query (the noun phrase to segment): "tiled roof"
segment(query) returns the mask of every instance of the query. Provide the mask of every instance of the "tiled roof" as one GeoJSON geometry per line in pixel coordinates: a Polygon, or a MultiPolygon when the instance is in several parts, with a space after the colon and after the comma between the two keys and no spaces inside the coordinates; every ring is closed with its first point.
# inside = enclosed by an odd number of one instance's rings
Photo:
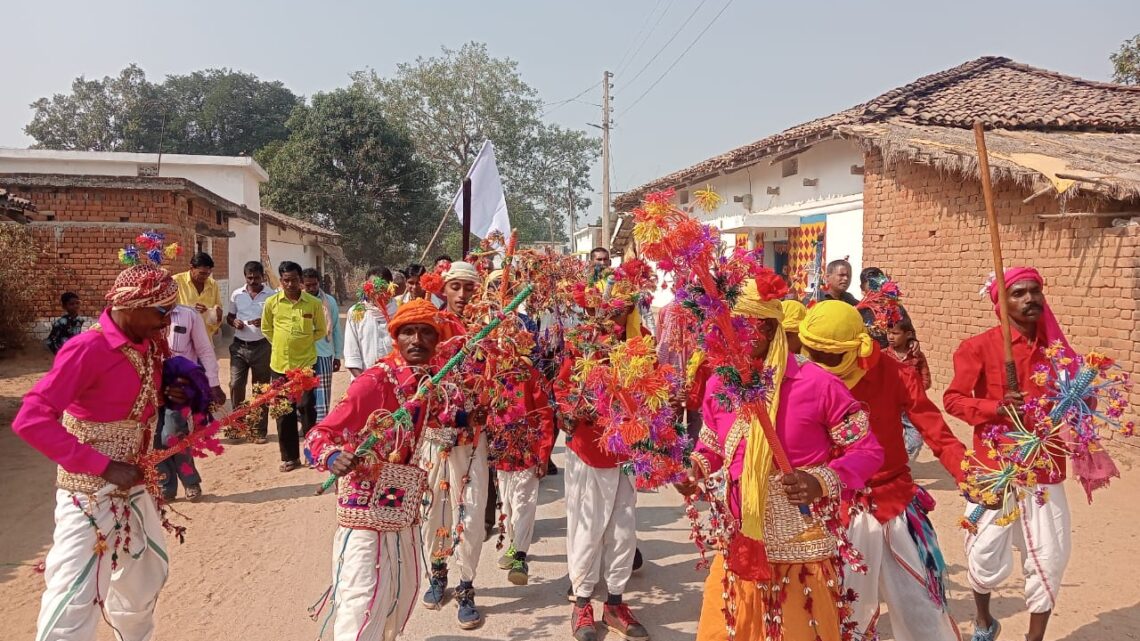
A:
{"type": "Polygon", "coordinates": [[[732,170],[760,159],[811,144],[816,140],[833,136],[838,126],[864,124],[889,120],[950,127],[971,127],[975,119],[981,119],[989,128],[1118,132],[1140,132],[1140,87],[1127,86],[1091,81],[1021,64],[1002,57],[982,57],[944,71],[929,75],[846,110],[807,122],[683,169],[628,191],[613,202],[619,212],[634,207],[646,193],[674,186],[693,184],[719,172],[732,170]]]}

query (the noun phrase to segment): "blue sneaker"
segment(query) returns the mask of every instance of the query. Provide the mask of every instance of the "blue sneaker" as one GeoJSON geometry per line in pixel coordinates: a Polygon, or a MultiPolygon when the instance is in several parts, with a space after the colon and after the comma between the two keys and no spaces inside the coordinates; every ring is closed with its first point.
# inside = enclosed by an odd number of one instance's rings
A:
{"type": "Polygon", "coordinates": [[[447,587],[447,569],[444,565],[442,569],[435,567],[432,568],[431,576],[429,582],[429,586],[423,597],[423,603],[425,607],[431,610],[438,610],[441,606],[444,600],[447,587]]]}
{"type": "Polygon", "coordinates": [[[469,582],[460,582],[456,588],[455,593],[456,599],[458,606],[458,622],[461,629],[468,630],[479,627],[483,620],[482,616],[476,607],[474,598],[475,596],[473,585],[469,582]]]}
{"type": "Polygon", "coordinates": [[[1001,624],[995,617],[992,621],[991,626],[987,629],[980,629],[976,620],[974,632],[971,638],[971,641],[996,641],[1001,630],[1001,624]]]}

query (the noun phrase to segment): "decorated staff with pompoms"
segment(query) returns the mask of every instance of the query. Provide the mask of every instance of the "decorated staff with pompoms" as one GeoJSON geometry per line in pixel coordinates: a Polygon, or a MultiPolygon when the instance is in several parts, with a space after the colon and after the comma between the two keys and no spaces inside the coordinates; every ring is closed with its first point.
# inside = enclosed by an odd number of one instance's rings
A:
{"type": "MultiPolygon", "coordinates": [[[[626,466],[631,457],[627,441],[608,442],[606,428],[619,425],[624,415],[635,425],[643,419],[619,407],[615,413],[612,402],[623,390],[605,388],[592,373],[593,369],[609,367],[609,357],[618,345],[644,337],[638,309],[639,300],[653,291],[652,271],[641,261],[630,260],[615,272],[595,270],[572,286],[576,306],[585,313],[580,322],[567,333],[567,349],[554,384],[561,426],[568,431],[565,487],[567,518],[567,560],[574,604],[570,628],[576,641],[594,641],[597,637],[592,598],[596,585],[604,580],[607,592],[602,621],[611,630],[631,641],[646,641],[650,636],[622,598],[632,572],[637,548],[635,480],[626,466]]],[[[646,358],[653,351],[651,347],[641,353],[646,358]]]]}
{"type": "Polygon", "coordinates": [[[186,401],[183,389],[162,384],[163,359],[167,352],[164,337],[171,310],[177,304],[178,287],[161,262],[178,254],[177,244],[163,246],[163,235],[149,231],[120,253],[121,261],[130,266],[118,275],[106,298],[108,304],[96,326],[68,341],[58,353],[48,374],[26,395],[12,427],[18,435],[58,465],[54,541],[45,563],[46,590],[41,601],[37,639],[94,641],[102,617],[125,639],[148,639],[155,633],[154,606],[169,573],[162,519],[156,497],[149,493],[139,461],[151,443],[156,417],[166,400],[186,401]]]}
{"type": "MultiPolygon", "coordinates": [[[[975,638],[995,639],[1001,627],[989,609],[990,595],[1014,569],[1012,546],[1020,540],[1025,568],[1025,597],[1030,616],[1029,639],[1042,639],[1057,598],[1072,549],[1070,515],[1063,483],[1070,472],[1078,479],[1091,502],[1093,490],[1104,487],[1118,472],[1100,440],[1100,431],[1116,429],[1130,435],[1133,426],[1120,422],[1126,406],[1127,377],[1111,367],[1111,361],[1091,353],[1080,357],[1071,346],[1044,296],[1044,280],[1034,268],[1018,267],[1005,270],[1006,315],[1013,330],[1011,344],[1016,386],[1010,384],[1001,327],[995,327],[963,341],[954,354],[954,377],[943,398],[948,412],[974,427],[974,450],[966,468],[968,475],[963,487],[970,498],[962,524],[967,528],[966,557],[977,610],[975,638]]],[[[1000,316],[999,282],[991,282],[984,289],[1000,316]]]]}

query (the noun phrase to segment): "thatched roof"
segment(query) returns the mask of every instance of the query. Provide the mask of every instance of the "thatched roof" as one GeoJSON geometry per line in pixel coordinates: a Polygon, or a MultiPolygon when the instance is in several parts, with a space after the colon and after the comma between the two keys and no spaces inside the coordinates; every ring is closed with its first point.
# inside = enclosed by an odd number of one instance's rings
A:
{"type": "MultiPolygon", "coordinates": [[[[997,179],[1008,179],[1034,190],[1051,186],[1062,201],[1081,193],[1092,194],[1117,200],[1140,199],[1140,133],[1097,133],[998,129],[986,132],[986,143],[992,175],[997,179]]],[[[914,124],[892,120],[887,122],[838,127],[839,134],[859,140],[867,146],[880,149],[888,163],[904,160],[974,177],[978,175],[977,149],[973,132],[969,129],[914,124]]]]}
{"type": "Polygon", "coordinates": [[[313,235],[326,238],[339,238],[340,234],[334,231],[307,221],[296,218],[287,214],[282,213],[267,209],[263,209],[261,213],[262,217],[270,223],[293,229],[302,233],[313,235]]]}
{"type": "Polygon", "coordinates": [[[807,147],[821,140],[835,136],[839,127],[889,121],[925,125],[968,128],[979,118],[989,127],[1015,130],[1129,132],[1140,133],[1140,88],[1091,81],[1021,64],[1002,57],[982,57],[950,69],[926,76],[846,110],[807,122],[675,172],[630,190],[614,201],[615,210],[622,212],[633,208],[646,193],[670,187],[679,187],[699,183],[715,175],[737,170],[765,158],[807,147]]]}

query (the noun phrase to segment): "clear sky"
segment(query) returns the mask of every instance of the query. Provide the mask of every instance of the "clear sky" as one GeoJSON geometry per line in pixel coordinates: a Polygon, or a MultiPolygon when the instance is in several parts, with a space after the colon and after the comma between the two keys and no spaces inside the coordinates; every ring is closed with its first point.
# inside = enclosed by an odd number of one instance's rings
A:
{"type": "MultiPolygon", "coordinates": [[[[992,0],[895,1],[623,0],[404,1],[241,1],[148,2],[138,1],[29,2],[1,0],[4,46],[0,95],[0,146],[26,146],[31,142],[21,131],[30,118],[29,103],[41,96],[67,91],[74,77],[111,75],[135,61],[153,78],[210,67],[230,67],[282,82],[304,95],[345,85],[351,72],[369,66],[386,75],[398,64],[473,40],[488,43],[492,55],[515,58],[523,76],[550,103],[559,103],[592,86],[579,100],[553,108],[547,119],[576,128],[599,121],[600,81],[605,68],[614,71],[613,189],[618,192],[792,125],[846,108],[919,77],[983,55],[1003,55],[1031,65],[1093,79],[1108,80],[1112,69],[1107,56],[1140,30],[1140,2],[1133,0],[1036,1],[992,0]],[[675,67],[639,102],[632,104],[680,57],[675,67]],[[682,57],[682,53],[711,22],[706,34],[682,57]]],[[[595,188],[600,190],[600,171],[595,169],[595,188]]]]}

